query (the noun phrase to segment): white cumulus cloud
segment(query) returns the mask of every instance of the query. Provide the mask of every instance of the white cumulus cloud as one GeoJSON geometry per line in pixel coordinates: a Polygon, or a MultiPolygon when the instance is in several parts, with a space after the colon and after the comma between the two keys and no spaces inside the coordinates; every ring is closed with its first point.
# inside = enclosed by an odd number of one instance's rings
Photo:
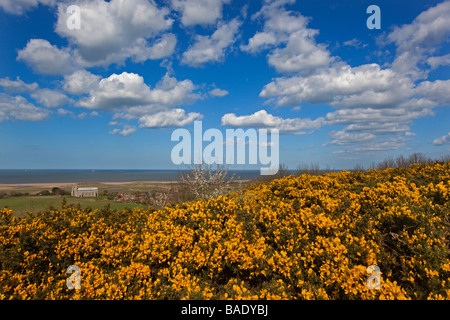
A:
{"type": "Polygon", "coordinates": [[[346,64],[337,64],[332,67],[326,69],[322,69],[313,74],[306,76],[299,76],[283,77],[277,78],[265,86],[259,96],[266,98],[270,98],[275,97],[277,105],[281,106],[294,105],[305,102],[312,103],[328,103],[334,107],[341,108],[369,106],[374,107],[383,107],[392,106],[403,101],[412,94],[413,84],[408,78],[400,76],[389,69],[383,69],[377,64],[369,64],[356,67],[351,67],[346,64]]]}
{"type": "Polygon", "coordinates": [[[189,80],[178,80],[167,73],[153,88],[146,84],[142,76],[132,73],[123,72],[122,74],[113,74],[106,78],[100,80],[97,85],[89,92],[89,96],[79,100],[78,105],[88,109],[94,109],[106,111],[114,114],[114,119],[122,118],[127,120],[138,119],[141,127],[146,128],[177,126],[182,126],[202,116],[197,113],[193,113],[185,114],[185,111],[177,106],[191,103],[200,97],[194,91],[197,87],[189,80]]]}
{"type": "Polygon", "coordinates": [[[68,74],[74,71],[74,66],[72,57],[70,51],[67,49],[60,49],[53,45],[49,41],[42,39],[30,39],[27,44],[26,47],[18,52],[17,60],[22,61],[32,68],[34,72],[45,75],[61,75],[68,74]]]}
{"type": "Polygon", "coordinates": [[[46,88],[44,89],[40,89],[36,91],[31,94],[31,97],[40,104],[45,106],[49,108],[54,108],[59,107],[71,101],[65,94],[59,91],[46,88]]]}
{"type": "Polygon", "coordinates": [[[82,69],[83,70],[78,70],[73,73],[64,76],[63,89],[70,94],[79,95],[87,93],[98,85],[101,77],[93,74],[86,70],[82,69]]]}
{"type": "Polygon", "coordinates": [[[101,0],[81,0],[76,3],[80,8],[80,30],[68,28],[66,24],[68,17],[67,8],[70,3],[61,3],[58,7],[58,19],[55,30],[60,36],[67,38],[74,48],[79,64],[84,66],[107,65],[114,63],[122,63],[128,58],[132,58],[139,62],[149,59],[158,59],[172,54],[176,40],[174,35],[164,35],[160,38],[157,37],[172,27],[173,19],[168,17],[170,10],[165,7],[159,7],[154,1],[142,0],[112,0],[108,2],[101,0]]]}
{"type": "Polygon", "coordinates": [[[193,121],[202,119],[204,117],[199,113],[193,112],[186,114],[185,110],[177,108],[169,110],[162,111],[155,114],[142,116],[139,120],[140,126],[142,128],[149,128],[172,127],[180,127],[185,126],[193,122],[193,121]]]}
{"type": "Polygon", "coordinates": [[[450,21],[448,18],[450,15],[450,1],[445,1],[423,12],[416,17],[412,23],[397,27],[393,31],[387,35],[387,41],[395,43],[396,47],[396,57],[391,67],[397,72],[408,75],[414,79],[426,78],[427,70],[421,69],[418,65],[432,55],[444,43],[449,41],[450,27],[450,21]]]}
{"type": "Polygon", "coordinates": [[[13,97],[3,93],[0,93],[0,123],[7,121],[13,121],[17,120],[24,121],[31,121],[33,122],[46,120],[50,112],[46,109],[40,108],[27,101],[27,99],[21,96],[17,96],[13,97]]]}
{"type": "Polygon", "coordinates": [[[229,3],[231,0],[172,0],[171,4],[173,8],[181,13],[181,21],[183,25],[187,26],[191,26],[199,24],[214,24],[217,20],[222,18],[223,5],[229,3]]]}
{"type": "Polygon", "coordinates": [[[305,119],[301,118],[285,119],[270,114],[265,110],[260,110],[250,115],[242,116],[237,116],[233,113],[229,113],[222,116],[221,122],[221,126],[243,127],[270,128],[275,129],[279,129],[280,133],[297,134],[306,134],[304,130],[319,129],[323,123],[324,118],[319,118],[312,120],[308,118],[305,119]]]}
{"type": "Polygon", "coordinates": [[[210,36],[197,35],[194,44],[187,49],[183,54],[182,62],[185,64],[196,67],[200,66],[206,63],[219,62],[223,60],[225,56],[227,48],[229,48],[236,40],[237,34],[241,23],[238,19],[234,19],[231,21],[220,25],[214,33],[210,36]]]}
{"type": "Polygon", "coordinates": [[[270,49],[268,56],[268,63],[272,66],[279,72],[287,73],[296,72],[311,72],[318,67],[327,66],[332,60],[328,51],[324,45],[316,43],[315,38],[319,31],[307,27],[309,19],[296,12],[286,10],[284,6],[293,1],[267,1],[260,11],[252,16],[253,20],[263,19],[264,23],[263,30],[256,32],[254,36],[250,38],[247,45],[241,45],[241,50],[252,53],[256,53],[265,49],[270,49]]]}
{"type": "Polygon", "coordinates": [[[5,78],[1,78],[0,81],[0,85],[3,89],[5,92],[12,93],[22,93],[31,92],[39,88],[39,85],[35,82],[27,84],[19,78],[18,76],[16,80],[11,80],[7,77],[5,78]]]}
{"type": "Polygon", "coordinates": [[[448,134],[438,138],[437,137],[434,141],[433,139],[433,144],[435,145],[439,145],[450,144],[450,131],[448,134]]]}
{"type": "Polygon", "coordinates": [[[0,0],[0,6],[4,11],[8,13],[17,15],[21,15],[27,11],[36,8],[39,4],[46,5],[52,5],[56,4],[56,0],[0,0]]]}
{"type": "Polygon", "coordinates": [[[217,97],[223,97],[229,94],[230,93],[226,90],[221,89],[217,88],[214,88],[216,89],[213,89],[209,91],[210,95],[217,97]]]}
{"type": "Polygon", "coordinates": [[[110,131],[109,134],[113,135],[117,134],[123,136],[128,136],[136,132],[137,128],[133,126],[125,125],[123,128],[123,129],[116,128],[110,131]]]}

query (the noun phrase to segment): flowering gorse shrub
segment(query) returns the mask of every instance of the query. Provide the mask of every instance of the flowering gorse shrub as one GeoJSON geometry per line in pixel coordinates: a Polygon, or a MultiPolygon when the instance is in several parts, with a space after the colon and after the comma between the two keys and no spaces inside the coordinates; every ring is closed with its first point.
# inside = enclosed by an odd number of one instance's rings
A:
{"type": "Polygon", "coordinates": [[[446,163],[380,171],[330,173],[322,176],[301,175],[285,177],[267,184],[256,184],[238,192],[208,200],[199,200],[158,210],[142,209],[115,211],[110,209],[92,210],[63,206],[62,210],[47,210],[18,220],[9,209],[0,210],[0,297],[4,299],[285,299],[450,299],[449,211],[450,195],[450,165],[446,163]],[[73,264],[80,268],[81,290],[69,290],[65,282],[69,276],[65,270],[73,264]],[[381,289],[368,289],[366,268],[372,265],[380,267],[381,289]]]}

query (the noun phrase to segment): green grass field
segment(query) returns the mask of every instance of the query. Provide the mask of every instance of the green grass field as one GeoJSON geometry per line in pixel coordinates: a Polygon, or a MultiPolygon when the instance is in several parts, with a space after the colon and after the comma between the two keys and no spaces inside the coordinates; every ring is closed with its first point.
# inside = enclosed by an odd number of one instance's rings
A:
{"type": "MultiPolygon", "coordinates": [[[[61,203],[63,199],[63,196],[23,196],[19,197],[13,197],[4,199],[0,199],[0,208],[7,207],[12,210],[16,216],[21,217],[26,216],[26,212],[36,212],[44,210],[50,207],[61,209],[61,203]]],[[[71,204],[77,205],[79,203],[82,208],[90,207],[93,209],[100,209],[104,207],[108,204],[110,204],[111,209],[122,210],[126,208],[143,207],[143,205],[130,203],[119,203],[105,199],[99,198],[76,198],[69,196],[65,196],[68,205],[71,204]]]]}

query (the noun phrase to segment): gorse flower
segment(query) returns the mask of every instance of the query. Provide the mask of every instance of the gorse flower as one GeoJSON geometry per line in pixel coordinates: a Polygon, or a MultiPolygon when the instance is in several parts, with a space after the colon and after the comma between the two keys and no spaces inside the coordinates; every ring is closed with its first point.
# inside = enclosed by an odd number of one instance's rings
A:
{"type": "Polygon", "coordinates": [[[140,209],[117,211],[107,208],[100,210],[82,209],[64,206],[62,210],[47,210],[19,220],[6,208],[0,211],[0,299],[450,299],[450,256],[449,251],[450,205],[450,164],[438,164],[432,166],[416,165],[409,168],[331,173],[320,176],[305,175],[284,177],[266,184],[256,184],[235,193],[164,208],[160,210],[140,209]],[[81,269],[81,290],[68,290],[66,268],[73,264],[81,269]],[[381,289],[369,289],[366,284],[369,276],[366,271],[371,264],[380,268],[381,289]]]}

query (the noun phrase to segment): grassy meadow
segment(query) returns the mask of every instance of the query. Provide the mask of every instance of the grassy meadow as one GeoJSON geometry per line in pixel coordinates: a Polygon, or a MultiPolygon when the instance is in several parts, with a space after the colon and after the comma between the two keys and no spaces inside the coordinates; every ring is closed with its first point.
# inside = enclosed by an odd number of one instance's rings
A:
{"type": "Polygon", "coordinates": [[[6,207],[13,211],[16,216],[21,217],[25,217],[27,212],[33,212],[35,213],[40,211],[47,210],[50,208],[61,209],[61,204],[64,198],[66,199],[67,203],[75,205],[80,204],[81,209],[89,207],[93,209],[99,209],[103,208],[107,205],[110,205],[111,209],[116,210],[123,210],[128,207],[132,209],[136,207],[143,208],[144,206],[140,204],[130,203],[120,203],[109,200],[104,197],[94,198],[76,198],[69,196],[39,196],[33,195],[31,196],[23,196],[0,199],[0,208],[4,208],[6,207]]]}

